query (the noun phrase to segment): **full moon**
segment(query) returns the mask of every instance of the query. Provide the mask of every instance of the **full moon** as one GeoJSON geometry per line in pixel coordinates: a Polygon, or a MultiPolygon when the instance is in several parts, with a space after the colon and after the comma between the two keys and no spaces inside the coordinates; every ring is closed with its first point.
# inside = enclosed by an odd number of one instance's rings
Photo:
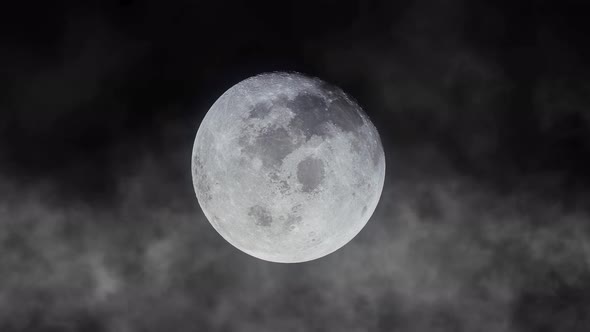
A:
{"type": "Polygon", "coordinates": [[[192,169],[193,183],[198,201],[206,217],[218,233],[231,244],[245,253],[266,261],[289,263],[305,262],[325,256],[342,247],[358,234],[373,214],[383,189],[385,173],[385,156],[377,130],[360,106],[340,89],[321,80],[296,73],[267,73],[246,79],[227,90],[212,106],[204,118],[197,132],[192,155],[192,169]]]}

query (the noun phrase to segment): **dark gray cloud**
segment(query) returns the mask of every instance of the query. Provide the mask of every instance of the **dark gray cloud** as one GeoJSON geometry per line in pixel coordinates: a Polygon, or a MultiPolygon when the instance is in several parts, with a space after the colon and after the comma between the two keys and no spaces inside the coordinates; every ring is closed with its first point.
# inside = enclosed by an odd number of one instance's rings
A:
{"type": "Polygon", "coordinates": [[[570,208],[521,189],[504,195],[459,174],[433,175],[409,157],[393,154],[386,187],[377,212],[361,234],[341,250],[325,258],[305,264],[286,265],[263,262],[237,251],[218,236],[199,210],[190,185],[189,169],[182,158],[175,160],[189,145],[164,154],[145,153],[138,168],[118,181],[116,207],[97,209],[89,205],[51,202],[52,189],[37,185],[24,187],[3,178],[2,189],[13,198],[0,204],[2,253],[1,260],[0,322],[3,331],[159,331],[163,329],[225,331],[327,330],[332,331],[470,331],[530,331],[534,325],[557,328],[558,320],[572,331],[582,331],[588,324],[582,313],[590,304],[583,296],[590,273],[590,230],[587,211],[570,208]],[[169,175],[178,172],[185,174],[177,178],[169,175]]]}

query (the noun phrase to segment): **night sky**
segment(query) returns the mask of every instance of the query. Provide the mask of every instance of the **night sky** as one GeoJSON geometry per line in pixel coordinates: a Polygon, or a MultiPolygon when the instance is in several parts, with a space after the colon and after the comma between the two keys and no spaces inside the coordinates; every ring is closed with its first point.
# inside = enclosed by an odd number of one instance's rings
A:
{"type": "Polygon", "coordinates": [[[256,332],[309,331],[466,332],[589,331],[590,327],[590,43],[586,33],[588,16],[580,1],[387,0],[247,1],[150,0],[146,1],[19,1],[0,4],[0,332],[92,332],[233,331],[256,332]],[[190,163],[195,133],[207,110],[224,91],[247,77],[269,71],[297,71],[336,84],[358,101],[380,132],[387,160],[386,183],[378,208],[362,232],[345,247],[322,259],[302,264],[275,264],[253,258],[232,247],[215,232],[200,210],[192,185],[190,163]]]}

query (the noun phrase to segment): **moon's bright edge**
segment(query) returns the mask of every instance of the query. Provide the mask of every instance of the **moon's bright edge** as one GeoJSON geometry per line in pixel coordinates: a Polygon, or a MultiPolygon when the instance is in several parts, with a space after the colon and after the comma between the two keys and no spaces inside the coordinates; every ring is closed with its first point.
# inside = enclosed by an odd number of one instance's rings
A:
{"type": "Polygon", "coordinates": [[[193,183],[198,201],[206,217],[221,236],[237,248],[248,254],[267,261],[290,263],[309,261],[329,254],[342,247],[358,234],[374,212],[383,188],[385,173],[385,156],[378,132],[360,106],[339,89],[318,79],[292,73],[268,73],[249,78],[237,84],[224,93],[213,105],[204,118],[198,130],[193,149],[192,162],[193,183]]]}

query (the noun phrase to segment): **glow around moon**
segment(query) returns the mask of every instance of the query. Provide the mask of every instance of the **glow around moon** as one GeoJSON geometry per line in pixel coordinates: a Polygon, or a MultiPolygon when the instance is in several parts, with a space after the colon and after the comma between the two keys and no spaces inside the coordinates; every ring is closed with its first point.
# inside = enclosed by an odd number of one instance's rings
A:
{"type": "Polygon", "coordinates": [[[318,79],[291,73],[268,73],[247,79],[233,86],[215,102],[200,125],[194,144],[192,160],[193,183],[199,203],[206,217],[223,238],[245,253],[267,261],[290,263],[308,261],[322,257],[342,247],[360,232],[374,212],[383,188],[385,172],[385,160],[382,145],[376,129],[362,109],[341,90],[318,79]]]}

